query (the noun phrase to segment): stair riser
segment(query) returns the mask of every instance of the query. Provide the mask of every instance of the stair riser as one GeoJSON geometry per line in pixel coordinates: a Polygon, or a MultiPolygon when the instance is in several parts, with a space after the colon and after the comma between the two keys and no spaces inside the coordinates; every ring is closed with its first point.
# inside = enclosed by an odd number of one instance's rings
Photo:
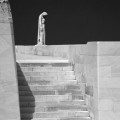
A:
{"type": "Polygon", "coordinates": [[[41,76],[45,75],[49,76],[53,76],[56,75],[54,76],[58,75],[56,76],[61,75],[66,75],[71,76],[69,75],[74,75],[74,71],[68,71],[64,72],[66,71],[60,72],[49,72],[51,71],[47,72],[39,72],[41,71],[37,72],[29,72],[25,71],[27,72],[18,72],[18,76],[23,76],[21,75],[30,76],[41,76]]]}
{"type": "Polygon", "coordinates": [[[82,112],[78,111],[80,112],[76,111],[62,111],[58,112],[53,112],[55,113],[51,112],[45,113],[46,112],[40,113],[33,113],[33,115],[31,114],[21,114],[21,117],[24,118],[54,118],[67,117],[89,117],[89,113],[87,112],[82,112]]]}
{"type": "Polygon", "coordinates": [[[50,101],[46,102],[27,102],[29,101],[24,102],[20,102],[20,106],[23,107],[42,107],[49,106],[49,107],[57,105],[55,106],[59,105],[64,106],[68,105],[66,106],[80,106],[85,105],[85,101],[84,100],[82,101],[78,100],[80,101],[64,101],[60,102],[62,101],[58,102],[54,102],[56,101],[52,102],[54,101],[48,102],[50,101]]]}
{"type": "Polygon", "coordinates": [[[69,81],[73,80],[77,82],[75,79],[75,76],[64,76],[66,77],[62,76],[60,77],[56,76],[52,76],[48,77],[42,76],[41,77],[37,76],[33,77],[32,75],[32,77],[24,76],[25,77],[21,76],[23,77],[18,77],[19,81],[21,80],[26,81],[35,81],[33,82],[38,81],[45,81],[58,82],[62,82],[69,81]]]}
{"type": "Polygon", "coordinates": [[[21,102],[24,101],[22,102],[29,101],[29,102],[32,101],[30,102],[35,101],[43,102],[52,101],[58,101],[67,100],[71,100],[71,96],[69,95],[40,95],[38,96],[39,95],[32,97],[34,96],[20,96],[20,100],[21,102]]]}
{"type": "Polygon", "coordinates": [[[75,80],[68,79],[64,80],[60,80],[54,79],[50,78],[52,79],[48,78],[44,78],[42,79],[38,77],[30,77],[32,78],[28,77],[24,78],[23,77],[19,78],[21,77],[17,78],[19,79],[19,83],[23,84],[21,83],[25,84],[29,83],[27,84],[41,84],[41,81],[43,84],[43,80],[44,81],[48,82],[46,84],[48,83],[50,85],[62,85],[73,84],[73,85],[77,84],[77,81],[75,80]]]}
{"type": "MultiPolygon", "coordinates": [[[[63,85],[65,86],[61,85],[54,85],[56,86],[50,85],[30,85],[26,84],[28,85],[19,85],[20,90],[29,90],[29,88],[34,91],[34,90],[38,91],[36,90],[44,90],[42,89],[47,90],[81,90],[81,86],[79,85],[63,85]]],[[[45,81],[44,80],[44,82],[45,82],[45,81]]]]}
{"type": "Polygon", "coordinates": [[[60,93],[56,91],[31,91],[33,92],[29,91],[31,92],[21,91],[19,93],[20,96],[31,96],[35,95],[33,96],[44,95],[60,95],[71,94],[71,96],[74,100],[77,99],[84,99],[82,93],[81,95],[81,91],[79,96],[79,94],[74,95],[75,92],[76,94],[76,91],[72,91],[71,93],[71,91],[62,93],[60,93]]]}
{"type": "Polygon", "coordinates": [[[80,95],[74,95],[73,93],[72,98],[72,100],[84,100],[86,98],[84,96],[80,95]]]}
{"type": "MultiPolygon", "coordinates": [[[[25,102],[30,96],[32,97],[37,99],[37,97],[41,95],[42,96],[48,96],[52,95],[50,96],[54,95],[52,96],[60,95],[58,96],[63,95],[67,95],[65,94],[58,94],[58,93],[54,91],[50,91],[46,92],[45,90],[45,92],[41,91],[42,92],[30,92],[26,93],[28,92],[24,92],[20,93],[22,92],[18,93],[20,94],[20,99],[23,101],[25,98],[25,102]],[[34,96],[35,97],[33,97],[33,96],[34,96]],[[28,97],[28,98],[27,99],[27,97],[28,97]]],[[[83,95],[75,95],[77,96],[73,95],[75,96],[71,95],[70,95],[72,100],[84,100],[85,99],[83,95]]],[[[32,100],[32,98],[29,99],[32,100]]],[[[69,94],[69,93],[68,92],[68,94],[69,94]]],[[[71,93],[70,92],[70,94],[71,94],[71,93]]],[[[28,101],[29,101],[29,100],[28,99],[28,101]]]]}
{"type": "Polygon", "coordinates": [[[37,72],[38,71],[45,72],[43,71],[48,72],[46,71],[51,72],[57,72],[68,71],[72,71],[73,69],[73,67],[72,66],[66,67],[42,67],[34,66],[28,67],[30,66],[26,67],[20,66],[19,68],[18,66],[18,71],[25,71],[34,72],[32,71],[37,72]]]}
{"type": "Polygon", "coordinates": [[[65,93],[70,92],[75,94],[79,93],[78,94],[82,91],[81,90],[80,88],[75,88],[77,89],[70,87],[72,88],[67,88],[67,86],[63,86],[63,88],[61,87],[62,88],[58,87],[58,89],[56,85],[55,87],[53,86],[34,86],[36,85],[32,86],[34,85],[31,85],[27,86],[19,86],[19,90],[22,91],[30,91],[28,90],[35,91],[52,91],[65,92],[65,93]]]}
{"type": "Polygon", "coordinates": [[[56,75],[50,75],[52,76],[46,75],[47,76],[41,75],[43,76],[37,75],[31,75],[29,76],[25,75],[26,76],[21,75],[23,76],[18,76],[18,78],[22,79],[20,78],[24,79],[28,78],[26,79],[30,78],[29,79],[31,78],[34,79],[38,77],[40,81],[41,80],[69,80],[69,79],[73,80],[77,79],[75,77],[75,75],[68,75],[70,76],[64,75],[58,75],[60,76],[56,75]]]}
{"type": "Polygon", "coordinates": [[[56,112],[60,110],[69,110],[82,111],[87,111],[87,107],[77,106],[54,106],[50,107],[46,106],[47,107],[43,106],[45,107],[29,107],[25,108],[23,107],[20,109],[22,113],[27,113],[40,112],[56,112]]]}
{"type": "Polygon", "coordinates": [[[39,67],[37,66],[42,67],[71,67],[73,65],[70,63],[18,63],[17,66],[28,67],[39,67]]]}
{"type": "Polygon", "coordinates": [[[44,86],[45,85],[49,85],[50,83],[50,81],[45,80],[41,81],[43,80],[39,81],[31,81],[19,80],[18,82],[19,86],[23,86],[34,85],[40,85],[44,86]]]}
{"type": "Polygon", "coordinates": [[[19,94],[20,96],[24,96],[35,95],[33,96],[38,95],[57,95],[56,92],[57,91],[31,91],[33,92],[25,91],[20,91],[19,94]]]}

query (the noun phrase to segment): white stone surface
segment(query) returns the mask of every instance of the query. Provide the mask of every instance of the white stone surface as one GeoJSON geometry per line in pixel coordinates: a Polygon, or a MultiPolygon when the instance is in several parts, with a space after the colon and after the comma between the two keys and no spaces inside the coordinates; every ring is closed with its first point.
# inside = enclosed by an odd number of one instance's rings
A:
{"type": "Polygon", "coordinates": [[[100,42],[98,43],[98,47],[97,47],[99,51],[98,54],[98,55],[102,56],[100,55],[105,56],[120,56],[120,42],[116,42],[115,41],[111,42],[100,42]]]}
{"type": "Polygon", "coordinates": [[[113,101],[110,99],[103,99],[99,100],[99,110],[106,110],[104,111],[108,110],[112,110],[113,108],[113,101]]]}
{"type": "MultiPolygon", "coordinates": [[[[4,16],[3,18],[1,17],[0,20],[0,120],[20,120],[19,100],[18,93],[18,88],[17,79],[16,68],[15,55],[14,46],[13,31],[11,31],[12,27],[11,29],[12,24],[11,22],[4,20],[4,16]],[[1,22],[1,20],[2,18],[4,22],[1,22]]],[[[5,16],[8,17],[12,17],[10,16],[5,16]]],[[[6,10],[7,12],[7,7],[6,10]]],[[[9,14],[4,14],[7,15],[9,14]]],[[[1,6],[0,8],[1,10],[1,6]]],[[[1,16],[1,14],[0,15],[1,16]]]]}
{"type": "Polygon", "coordinates": [[[115,113],[111,111],[99,111],[99,120],[120,120],[120,113],[115,113]]]}
{"type": "Polygon", "coordinates": [[[102,67],[104,66],[100,67],[102,66],[97,66],[98,68],[98,76],[101,78],[111,77],[111,66],[106,66],[102,67]]]}
{"type": "Polygon", "coordinates": [[[120,77],[109,77],[105,78],[100,78],[99,81],[99,88],[120,88],[120,77]]]}

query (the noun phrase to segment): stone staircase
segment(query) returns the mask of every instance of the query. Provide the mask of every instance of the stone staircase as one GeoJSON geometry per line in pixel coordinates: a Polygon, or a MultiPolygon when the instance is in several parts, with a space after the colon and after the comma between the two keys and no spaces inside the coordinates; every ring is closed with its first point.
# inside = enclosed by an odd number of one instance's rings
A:
{"type": "Polygon", "coordinates": [[[92,120],[89,113],[88,108],[85,102],[85,95],[83,91],[82,90],[81,84],[77,82],[73,69],[73,65],[69,63],[27,63],[21,62],[23,63],[17,63],[18,82],[19,86],[19,94],[20,104],[21,120],[92,120]]]}

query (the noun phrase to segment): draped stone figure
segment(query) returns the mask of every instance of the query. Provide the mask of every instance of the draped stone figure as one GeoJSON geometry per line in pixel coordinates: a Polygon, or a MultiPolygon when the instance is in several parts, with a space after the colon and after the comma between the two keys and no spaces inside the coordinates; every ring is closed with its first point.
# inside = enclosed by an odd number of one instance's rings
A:
{"type": "Polygon", "coordinates": [[[46,12],[42,12],[44,13],[40,14],[38,22],[38,32],[37,41],[37,45],[45,45],[45,23],[44,25],[45,21],[45,20],[43,16],[48,15],[46,12]]]}

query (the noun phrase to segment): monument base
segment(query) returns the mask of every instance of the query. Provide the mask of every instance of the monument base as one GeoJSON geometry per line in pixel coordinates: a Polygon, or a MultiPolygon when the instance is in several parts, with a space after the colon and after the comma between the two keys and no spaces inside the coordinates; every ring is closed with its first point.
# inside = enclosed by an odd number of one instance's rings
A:
{"type": "Polygon", "coordinates": [[[34,46],[35,48],[41,46],[46,46],[48,45],[38,43],[38,44],[34,46]]]}

